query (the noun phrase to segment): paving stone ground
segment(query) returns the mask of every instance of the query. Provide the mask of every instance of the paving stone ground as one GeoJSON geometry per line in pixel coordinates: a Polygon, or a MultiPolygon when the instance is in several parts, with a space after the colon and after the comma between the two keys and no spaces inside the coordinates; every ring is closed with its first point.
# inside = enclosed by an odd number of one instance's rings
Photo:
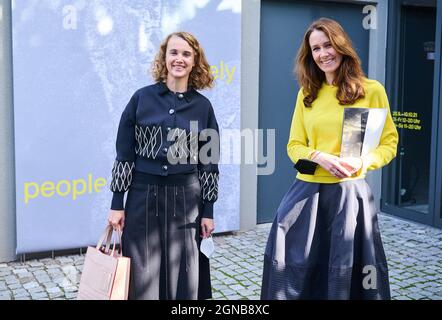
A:
{"type": "MultiPolygon", "coordinates": [[[[385,250],[389,266],[392,300],[442,300],[442,230],[404,220],[385,214],[379,214],[379,221],[385,250]]],[[[211,260],[213,294],[213,298],[222,300],[259,299],[264,251],[270,224],[264,224],[245,232],[238,232],[215,236],[216,252],[211,260]]],[[[69,300],[76,299],[77,291],[84,259],[84,255],[79,254],[52,258],[38,259],[21,262],[0,263],[0,300],[69,300]]]]}

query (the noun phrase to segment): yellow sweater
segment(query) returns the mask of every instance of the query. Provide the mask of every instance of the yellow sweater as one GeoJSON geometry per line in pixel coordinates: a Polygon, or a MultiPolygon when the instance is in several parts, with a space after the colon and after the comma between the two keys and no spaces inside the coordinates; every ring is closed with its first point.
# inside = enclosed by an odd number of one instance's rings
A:
{"type": "MultiPolygon", "coordinates": [[[[287,147],[288,156],[295,163],[300,159],[310,159],[311,154],[316,150],[338,156],[340,155],[344,107],[389,108],[388,99],[384,88],[377,80],[365,79],[365,97],[356,101],[354,105],[341,106],[336,97],[337,87],[329,85],[324,83],[318,94],[317,98],[313,103],[311,108],[306,108],[303,103],[304,96],[301,89],[298,94],[290,131],[290,135],[287,147]]],[[[349,180],[364,178],[367,171],[378,169],[390,162],[396,155],[398,140],[398,134],[390,113],[388,111],[386,122],[381,136],[380,145],[373,151],[363,158],[363,168],[354,176],[348,178],[340,179],[333,176],[327,171],[318,165],[314,175],[309,175],[298,173],[297,178],[306,182],[333,183],[349,180]]]]}

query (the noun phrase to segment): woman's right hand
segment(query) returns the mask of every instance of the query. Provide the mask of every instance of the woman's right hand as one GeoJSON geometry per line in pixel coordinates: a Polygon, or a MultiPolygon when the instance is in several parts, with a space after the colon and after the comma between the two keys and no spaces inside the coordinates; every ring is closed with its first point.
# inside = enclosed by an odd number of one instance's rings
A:
{"type": "Polygon", "coordinates": [[[122,231],[124,227],[125,219],[125,214],[124,210],[112,210],[111,208],[108,219],[109,225],[110,225],[116,230],[122,231]]]}
{"type": "Polygon", "coordinates": [[[351,174],[341,163],[342,159],[336,156],[327,153],[319,152],[313,157],[312,161],[317,163],[318,164],[326,170],[332,175],[338,178],[346,178],[351,176],[351,174]]]}

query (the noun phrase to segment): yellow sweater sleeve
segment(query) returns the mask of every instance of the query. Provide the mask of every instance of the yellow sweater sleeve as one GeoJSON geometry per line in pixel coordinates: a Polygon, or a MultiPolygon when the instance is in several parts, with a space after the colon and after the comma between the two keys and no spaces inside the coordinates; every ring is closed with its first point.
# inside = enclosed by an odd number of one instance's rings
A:
{"type": "Polygon", "coordinates": [[[387,116],[383,131],[381,137],[380,142],[378,147],[363,158],[363,170],[365,172],[381,168],[390,162],[396,155],[397,151],[398,137],[398,133],[395,125],[392,118],[391,114],[388,100],[387,95],[383,86],[380,86],[378,95],[376,95],[374,103],[379,107],[383,107],[388,108],[387,116]]]}
{"type": "Polygon", "coordinates": [[[308,159],[315,150],[313,148],[309,147],[309,143],[306,129],[304,123],[304,118],[303,114],[304,108],[302,88],[298,93],[295,109],[292,119],[290,131],[289,140],[287,146],[287,152],[289,157],[294,164],[300,159],[308,159]]]}

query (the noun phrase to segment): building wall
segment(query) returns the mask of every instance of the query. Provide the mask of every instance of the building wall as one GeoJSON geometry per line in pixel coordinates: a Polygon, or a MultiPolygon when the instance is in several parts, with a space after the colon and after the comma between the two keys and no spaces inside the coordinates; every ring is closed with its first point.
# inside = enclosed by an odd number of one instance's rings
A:
{"type": "MultiPolygon", "coordinates": [[[[242,41],[241,56],[242,75],[241,84],[241,129],[258,129],[259,79],[259,68],[260,12],[261,6],[259,1],[242,0],[242,8],[241,43],[242,41]]],[[[242,164],[240,169],[241,173],[240,182],[240,226],[241,230],[247,230],[255,227],[257,222],[257,168],[256,164],[242,164]]]]}
{"type": "Polygon", "coordinates": [[[11,5],[10,0],[0,0],[0,129],[0,169],[0,262],[15,260],[15,247],[16,239],[15,216],[15,184],[14,161],[13,108],[12,67],[12,43],[11,20],[11,5]]]}

